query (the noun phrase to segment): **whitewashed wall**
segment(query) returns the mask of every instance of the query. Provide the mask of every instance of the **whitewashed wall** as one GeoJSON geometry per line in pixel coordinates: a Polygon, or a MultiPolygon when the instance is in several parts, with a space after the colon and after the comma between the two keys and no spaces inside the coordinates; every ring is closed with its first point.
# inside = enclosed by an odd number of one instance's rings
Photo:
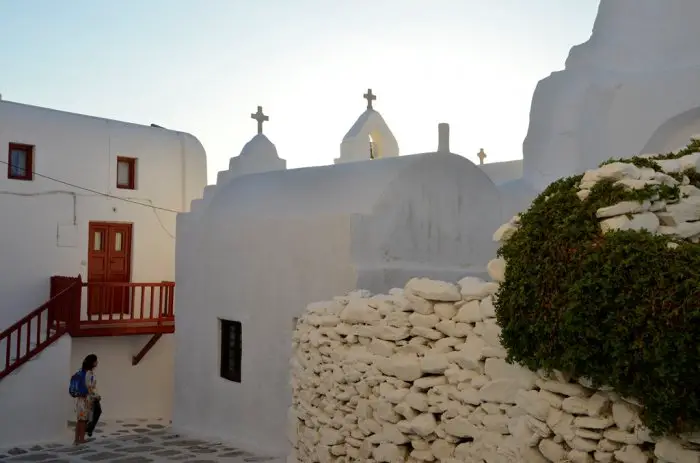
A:
{"type": "MultiPolygon", "coordinates": [[[[6,165],[0,165],[0,213],[5,218],[0,225],[4,243],[0,250],[0,330],[4,329],[49,299],[49,279],[52,275],[87,276],[88,223],[92,221],[133,222],[132,281],[155,282],[174,279],[175,230],[176,214],[97,195],[37,176],[30,182],[6,179],[6,165]]],[[[206,180],[206,156],[201,144],[189,134],[0,101],[0,159],[7,160],[8,143],[14,142],[35,145],[34,171],[63,181],[108,194],[179,211],[187,211],[192,200],[201,196],[206,180]],[[137,157],[136,190],[116,189],[116,156],[137,157]]],[[[34,440],[33,420],[64,430],[66,419],[72,415],[67,386],[71,372],[77,370],[86,354],[95,353],[100,359],[100,384],[105,400],[104,418],[133,417],[169,417],[171,412],[173,383],[173,357],[172,336],[164,336],[138,366],[131,366],[131,359],[148,340],[147,336],[74,339],[72,353],[65,353],[65,360],[45,369],[46,383],[56,390],[56,394],[36,393],[27,422],[5,421],[9,415],[0,413],[0,429],[12,428],[29,440],[34,440]],[[60,422],[46,417],[46,409],[60,409],[60,422]]],[[[16,392],[23,388],[35,394],[36,381],[30,371],[46,362],[38,360],[20,368],[13,376],[0,382],[0,387],[16,383],[16,392]]]]}
{"type": "MultiPolygon", "coordinates": [[[[74,338],[70,363],[71,371],[77,371],[88,354],[97,354],[99,363],[96,373],[100,393],[103,397],[103,412],[105,419],[144,418],[157,418],[170,419],[172,415],[173,389],[174,340],[173,335],[164,335],[136,366],[132,366],[132,359],[149,340],[151,336],[129,336],[94,338],[74,338]]],[[[71,400],[66,392],[62,401],[71,400]]],[[[70,412],[68,418],[76,419],[70,412]]],[[[67,379],[65,388],[67,392],[67,379]]]]}
{"type": "Polygon", "coordinates": [[[29,443],[64,441],[66,437],[66,418],[73,406],[68,391],[71,350],[71,337],[65,335],[39,355],[8,376],[0,381],[0,448],[29,443]]]}
{"type": "Polygon", "coordinates": [[[176,331],[176,382],[173,423],[177,428],[232,442],[247,449],[285,453],[284,411],[291,401],[287,375],[293,320],[309,302],[362,286],[383,291],[417,274],[430,274],[451,279],[471,273],[485,273],[485,264],[495,248],[488,235],[500,222],[500,202],[497,189],[484,173],[463,157],[447,153],[425,154],[242,176],[216,188],[210,201],[197,204],[197,211],[178,217],[176,312],[179,326],[185,325],[188,329],[176,331]],[[219,377],[219,317],[243,323],[242,383],[234,383],[219,377]]]}
{"type": "MultiPolygon", "coordinates": [[[[0,297],[0,329],[7,327],[48,299],[50,275],[87,275],[88,221],[133,222],[132,281],[174,280],[174,242],[176,214],[103,197],[37,176],[31,182],[7,179],[6,165],[0,163],[0,213],[4,218],[0,226],[4,242],[0,252],[0,297]]],[[[155,128],[0,101],[0,159],[6,161],[9,142],[35,145],[34,171],[89,189],[178,211],[188,210],[191,200],[201,196],[206,180],[206,157],[201,144],[191,135],[155,128]],[[116,159],[118,155],[137,158],[137,190],[116,189],[116,159]]]]}
{"type": "Polygon", "coordinates": [[[694,19],[700,15],[700,3],[695,0],[674,0],[667,2],[652,0],[602,0],[590,40],[571,48],[564,70],[553,73],[538,83],[533,95],[528,132],[523,144],[524,176],[539,192],[556,179],[591,168],[612,157],[627,157],[646,152],[664,152],[678,148],[678,142],[699,131],[700,115],[700,52],[690,44],[700,41],[700,30],[694,26],[694,19]]]}

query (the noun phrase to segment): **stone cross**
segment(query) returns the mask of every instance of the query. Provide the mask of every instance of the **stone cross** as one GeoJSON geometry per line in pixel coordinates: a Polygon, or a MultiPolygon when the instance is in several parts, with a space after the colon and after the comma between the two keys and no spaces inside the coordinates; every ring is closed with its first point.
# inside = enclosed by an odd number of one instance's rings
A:
{"type": "Polygon", "coordinates": [[[367,109],[372,109],[372,101],[376,100],[377,98],[372,92],[371,88],[369,89],[368,89],[367,93],[362,96],[367,100],[367,109]]]}
{"type": "Polygon", "coordinates": [[[262,106],[258,106],[257,108],[257,112],[251,114],[251,118],[257,121],[257,132],[258,134],[262,134],[263,130],[263,128],[262,130],[263,122],[268,121],[269,121],[269,117],[263,114],[262,106]]]}
{"type": "Polygon", "coordinates": [[[487,156],[482,147],[477,155],[480,161],[480,165],[482,165],[484,164],[484,160],[487,156]]]}

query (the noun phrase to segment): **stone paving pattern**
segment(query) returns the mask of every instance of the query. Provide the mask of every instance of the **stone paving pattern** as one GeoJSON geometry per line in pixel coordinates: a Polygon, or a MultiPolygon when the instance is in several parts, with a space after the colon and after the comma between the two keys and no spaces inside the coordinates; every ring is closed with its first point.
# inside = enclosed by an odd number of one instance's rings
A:
{"type": "Polygon", "coordinates": [[[151,462],[212,462],[233,463],[258,462],[281,463],[285,458],[264,457],[255,455],[218,442],[209,442],[181,435],[169,429],[169,422],[161,420],[118,420],[113,422],[99,423],[91,442],[78,446],[72,445],[74,423],[69,423],[65,442],[0,449],[0,462],[41,462],[45,463],[82,462],[146,463],[151,462]]]}

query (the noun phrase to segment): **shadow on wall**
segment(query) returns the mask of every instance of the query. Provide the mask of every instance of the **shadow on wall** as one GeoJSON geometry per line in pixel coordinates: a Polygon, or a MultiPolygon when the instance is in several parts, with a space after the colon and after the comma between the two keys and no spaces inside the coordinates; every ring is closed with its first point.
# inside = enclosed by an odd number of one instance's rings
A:
{"type": "Polygon", "coordinates": [[[697,107],[669,119],[656,130],[645,145],[640,154],[651,153],[665,153],[676,150],[680,147],[684,147],[689,139],[694,135],[700,134],[700,107],[697,107]]]}

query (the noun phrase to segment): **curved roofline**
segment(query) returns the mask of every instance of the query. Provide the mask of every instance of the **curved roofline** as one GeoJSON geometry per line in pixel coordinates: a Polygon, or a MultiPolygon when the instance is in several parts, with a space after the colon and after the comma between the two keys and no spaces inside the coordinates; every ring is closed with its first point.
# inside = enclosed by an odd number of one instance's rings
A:
{"type": "Polygon", "coordinates": [[[186,132],[165,128],[166,127],[148,125],[96,116],[77,113],[63,110],[16,102],[3,99],[0,101],[0,105],[6,105],[15,106],[32,110],[37,110],[66,115],[73,116],[77,118],[83,118],[112,123],[116,123],[131,126],[147,129],[161,131],[165,131],[177,134],[182,134],[194,136],[186,132]]]}
{"type": "Polygon", "coordinates": [[[286,216],[292,214],[303,216],[311,210],[314,214],[359,213],[368,213],[394,178],[403,174],[407,170],[419,168],[425,162],[433,162],[439,159],[458,165],[464,166],[465,173],[470,171],[483,177],[497,191],[496,187],[488,176],[471,161],[465,157],[452,153],[433,152],[421,154],[365,161],[251,174],[240,177],[219,187],[208,206],[209,210],[222,208],[239,216],[247,216],[253,214],[259,217],[268,216],[286,216]],[[324,195],[316,194],[322,190],[324,195]]]}
{"type": "Polygon", "coordinates": [[[372,108],[368,108],[360,115],[356,121],[343,138],[342,142],[357,136],[369,118],[374,115],[379,118],[380,122],[384,124],[391,133],[388,125],[380,113],[376,110],[372,108]]]}

